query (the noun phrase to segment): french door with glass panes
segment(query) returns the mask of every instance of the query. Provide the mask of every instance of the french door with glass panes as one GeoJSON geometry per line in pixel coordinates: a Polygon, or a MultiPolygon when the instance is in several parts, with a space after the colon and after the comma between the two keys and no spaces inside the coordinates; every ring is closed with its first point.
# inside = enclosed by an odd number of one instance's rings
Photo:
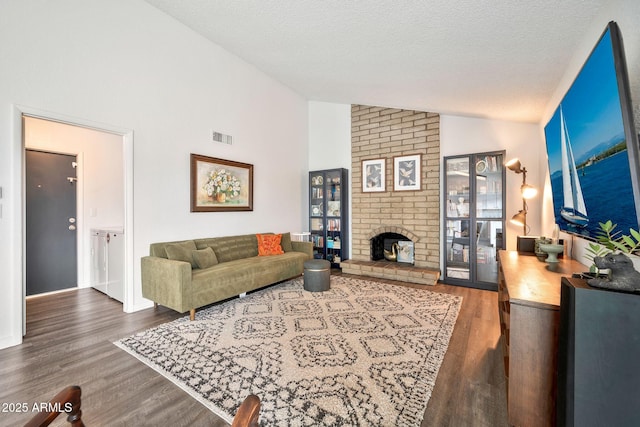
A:
{"type": "Polygon", "coordinates": [[[505,184],[504,151],[493,152],[444,157],[445,178],[444,187],[444,241],[445,266],[442,280],[446,283],[492,290],[497,290],[498,276],[497,252],[505,247],[505,219],[504,215],[505,197],[505,184]]]}

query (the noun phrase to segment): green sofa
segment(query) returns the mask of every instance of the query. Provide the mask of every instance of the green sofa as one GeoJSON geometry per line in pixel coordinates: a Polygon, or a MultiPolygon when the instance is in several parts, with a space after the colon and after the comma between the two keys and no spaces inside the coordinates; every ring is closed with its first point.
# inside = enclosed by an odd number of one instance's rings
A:
{"type": "Polygon", "coordinates": [[[182,313],[189,311],[191,320],[195,320],[195,309],[303,274],[303,261],[312,258],[313,253],[312,243],[292,241],[289,233],[282,233],[281,245],[284,254],[263,256],[258,256],[258,240],[255,234],[224,237],[208,238],[172,242],[154,243],[150,245],[150,255],[141,258],[142,295],[147,299],[182,313]]]}

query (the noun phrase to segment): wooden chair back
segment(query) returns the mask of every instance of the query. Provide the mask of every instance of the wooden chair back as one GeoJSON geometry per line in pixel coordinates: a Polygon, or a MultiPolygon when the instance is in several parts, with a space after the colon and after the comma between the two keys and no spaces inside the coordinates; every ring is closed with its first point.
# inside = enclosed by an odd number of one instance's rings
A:
{"type": "Polygon", "coordinates": [[[81,404],[81,388],[78,386],[68,386],[51,399],[44,410],[36,414],[30,421],[25,424],[25,427],[44,427],[49,425],[57,418],[60,413],[64,412],[68,414],[67,421],[74,427],[84,427],[81,417],[82,413],[80,408],[81,404]]]}
{"type": "Polygon", "coordinates": [[[256,395],[250,394],[243,402],[238,409],[234,417],[231,427],[258,427],[259,423],[260,399],[256,395]]]}

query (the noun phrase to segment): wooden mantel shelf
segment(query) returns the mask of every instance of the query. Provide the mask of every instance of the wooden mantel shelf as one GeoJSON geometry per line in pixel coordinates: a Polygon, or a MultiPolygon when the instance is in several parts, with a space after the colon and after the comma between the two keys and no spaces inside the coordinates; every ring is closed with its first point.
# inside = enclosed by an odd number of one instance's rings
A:
{"type": "Polygon", "coordinates": [[[587,267],[574,260],[562,259],[558,263],[552,264],[539,261],[535,256],[520,255],[512,251],[499,251],[499,293],[498,298],[505,369],[507,380],[508,417],[510,426],[556,426],[556,387],[561,288],[561,279],[576,273],[588,271],[587,267]]]}

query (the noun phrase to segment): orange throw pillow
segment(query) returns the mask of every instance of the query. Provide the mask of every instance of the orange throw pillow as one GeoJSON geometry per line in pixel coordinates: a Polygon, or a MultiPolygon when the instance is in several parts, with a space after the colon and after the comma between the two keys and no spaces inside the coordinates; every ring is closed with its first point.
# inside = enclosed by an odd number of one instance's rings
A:
{"type": "Polygon", "coordinates": [[[264,256],[273,255],[284,254],[280,243],[282,236],[281,234],[257,234],[259,256],[264,256]]]}

